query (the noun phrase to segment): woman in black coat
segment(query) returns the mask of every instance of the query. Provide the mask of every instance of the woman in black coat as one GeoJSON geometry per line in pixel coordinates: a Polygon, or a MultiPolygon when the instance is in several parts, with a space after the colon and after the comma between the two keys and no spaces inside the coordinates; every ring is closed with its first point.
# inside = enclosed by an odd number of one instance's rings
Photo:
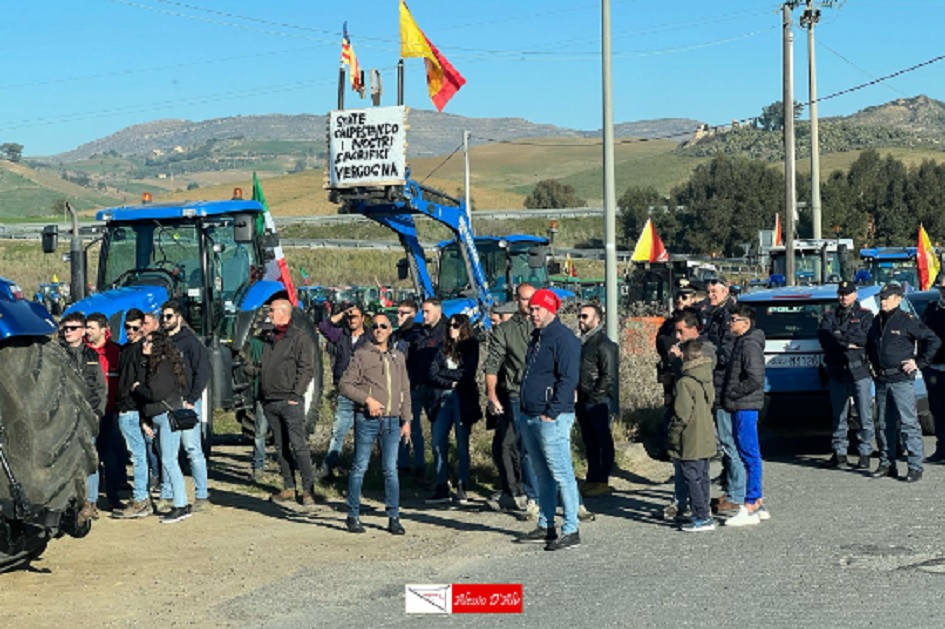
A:
{"type": "Polygon", "coordinates": [[[182,358],[171,338],[161,331],[153,331],[143,341],[142,351],[147,360],[147,374],[144,382],[135,382],[132,386],[133,393],[141,405],[144,432],[152,437],[157,434],[160,449],[163,478],[169,479],[172,492],[173,508],[160,519],[161,523],[172,523],[181,521],[191,515],[191,508],[188,502],[184,477],[179,464],[178,454],[180,447],[181,433],[171,430],[169,416],[170,410],[183,408],[182,392],[186,389],[187,382],[182,358]]]}
{"type": "Polygon", "coordinates": [[[437,395],[439,409],[432,426],[432,437],[434,465],[436,476],[436,488],[432,497],[426,502],[432,504],[449,502],[448,476],[449,468],[448,456],[450,432],[454,427],[459,461],[459,480],[456,490],[456,499],[461,504],[466,504],[470,470],[469,441],[471,426],[482,417],[476,378],[479,362],[479,343],[467,315],[457,314],[451,317],[446,332],[446,337],[430,367],[429,379],[437,395]]]}

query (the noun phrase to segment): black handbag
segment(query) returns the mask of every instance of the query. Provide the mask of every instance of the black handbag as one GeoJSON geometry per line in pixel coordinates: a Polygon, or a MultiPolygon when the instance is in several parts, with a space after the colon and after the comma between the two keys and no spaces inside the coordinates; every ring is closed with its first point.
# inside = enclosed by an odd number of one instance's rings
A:
{"type": "Polygon", "coordinates": [[[168,419],[171,430],[175,432],[190,430],[196,426],[199,422],[199,418],[195,410],[186,408],[174,409],[166,402],[162,402],[168,409],[168,419]]]}

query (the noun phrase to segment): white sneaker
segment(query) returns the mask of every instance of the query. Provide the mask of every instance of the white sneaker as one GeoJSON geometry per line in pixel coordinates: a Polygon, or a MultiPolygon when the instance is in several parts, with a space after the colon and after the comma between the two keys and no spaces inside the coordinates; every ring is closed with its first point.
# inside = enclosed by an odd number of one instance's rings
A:
{"type": "Polygon", "coordinates": [[[763,504],[754,512],[758,515],[760,521],[766,521],[771,519],[771,514],[763,504]]]}
{"type": "Polygon", "coordinates": [[[538,503],[528,498],[525,508],[527,519],[538,519],[540,511],[538,503]]]}
{"type": "Polygon", "coordinates": [[[737,513],[725,521],[725,525],[735,527],[739,526],[756,525],[760,523],[760,518],[757,513],[751,514],[745,506],[741,505],[737,513]]]}

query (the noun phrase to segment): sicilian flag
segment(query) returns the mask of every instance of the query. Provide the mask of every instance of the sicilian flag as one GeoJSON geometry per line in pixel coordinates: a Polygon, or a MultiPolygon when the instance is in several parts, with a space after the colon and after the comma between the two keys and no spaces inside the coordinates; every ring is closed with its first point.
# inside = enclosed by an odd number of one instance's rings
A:
{"type": "Polygon", "coordinates": [[[401,0],[399,9],[400,13],[401,58],[420,57],[425,59],[428,88],[429,94],[438,111],[442,111],[448,101],[466,82],[464,78],[449,62],[430,41],[417,25],[403,0],[401,0]]]}
{"type": "Polygon", "coordinates": [[[924,227],[920,224],[918,235],[917,254],[917,262],[920,290],[927,290],[932,287],[938,275],[941,268],[941,264],[939,259],[924,227]]]}
{"type": "Polygon", "coordinates": [[[361,72],[356,55],[351,44],[347,29],[347,22],[343,22],[343,35],[341,53],[341,63],[348,66],[349,76],[352,90],[358,92],[362,98],[364,97],[365,87],[362,81],[362,77],[361,72]]]}
{"type": "Polygon", "coordinates": [[[664,246],[652,222],[652,219],[648,219],[636,244],[631,260],[633,262],[664,262],[669,260],[669,255],[664,246]]]}
{"type": "Polygon", "coordinates": [[[776,219],[772,242],[773,246],[784,246],[782,228],[780,218],[780,214],[776,212],[776,219]]]}
{"type": "MultiPolygon", "coordinates": [[[[281,245],[274,246],[274,259],[267,262],[266,267],[266,273],[264,279],[281,282],[287,290],[289,300],[294,307],[299,305],[297,292],[289,272],[281,245]]],[[[257,176],[254,171],[253,176],[253,191],[252,200],[259,202],[265,210],[261,218],[261,226],[266,233],[276,233],[276,228],[270,212],[257,176]]]]}

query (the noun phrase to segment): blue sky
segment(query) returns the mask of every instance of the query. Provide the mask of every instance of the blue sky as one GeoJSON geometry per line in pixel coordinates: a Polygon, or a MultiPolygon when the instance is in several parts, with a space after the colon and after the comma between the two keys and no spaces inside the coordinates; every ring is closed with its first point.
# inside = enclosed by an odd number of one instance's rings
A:
{"type": "MultiPolygon", "coordinates": [[[[166,118],[195,120],[266,113],[324,113],[334,108],[342,22],[346,20],[361,67],[382,69],[385,92],[383,104],[395,104],[399,41],[397,0],[272,0],[265,2],[242,0],[82,0],[78,2],[31,0],[8,10],[0,49],[6,61],[0,83],[0,142],[21,142],[27,156],[61,152],[135,124],[166,118]]],[[[764,106],[781,98],[781,36],[779,3],[766,0],[730,0],[722,2],[611,0],[615,122],[683,116],[716,125],[757,115],[764,106]]],[[[474,117],[513,117],[587,130],[601,127],[600,2],[547,0],[541,2],[412,0],[408,4],[418,24],[468,81],[444,112],[474,117]]],[[[822,97],[944,55],[945,2],[941,0],[849,0],[841,6],[825,9],[817,29],[818,93],[822,97]]],[[[945,101],[945,60],[820,104],[820,116],[844,115],[872,105],[922,94],[945,101]]],[[[434,109],[426,93],[422,60],[407,59],[405,102],[413,108],[434,109]]],[[[800,10],[795,11],[796,100],[807,101],[806,34],[796,23],[800,10]]],[[[368,105],[347,91],[347,107],[368,105]]]]}

